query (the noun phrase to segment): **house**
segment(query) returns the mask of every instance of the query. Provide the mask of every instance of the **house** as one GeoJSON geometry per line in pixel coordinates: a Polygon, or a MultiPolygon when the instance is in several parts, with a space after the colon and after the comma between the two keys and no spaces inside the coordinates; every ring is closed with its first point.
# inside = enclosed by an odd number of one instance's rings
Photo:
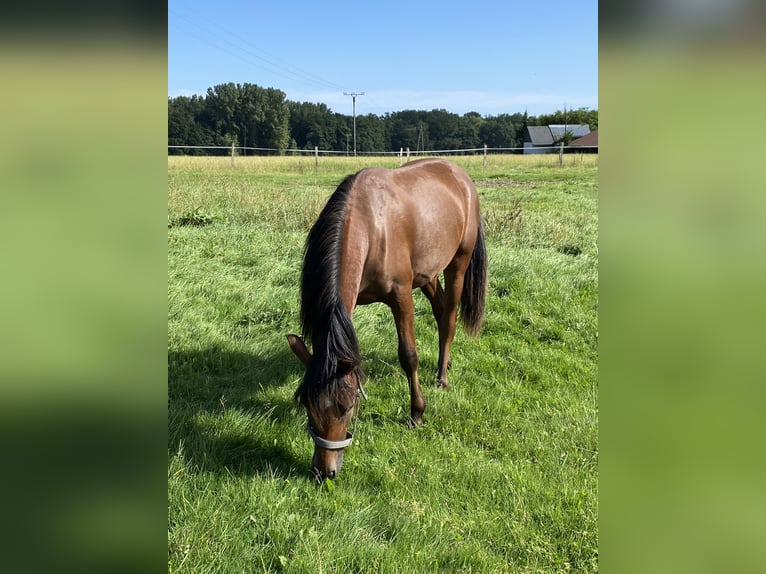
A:
{"type": "Polygon", "coordinates": [[[548,125],[552,133],[554,140],[558,142],[564,137],[565,132],[569,131],[572,135],[572,139],[576,139],[582,137],[590,133],[590,127],[586,124],[571,124],[569,125],[562,124],[558,125],[548,125]]]}
{"type": "Polygon", "coordinates": [[[598,130],[596,130],[576,139],[570,143],[570,148],[581,148],[576,151],[583,153],[598,153],[598,130]]]}
{"type": "Polygon", "coordinates": [[[553,153],[558,151],[561,140],[566,132],[571,133],[573,138],[578,139],[587,136],[590,132],[590,127],[586,124],[574,124],[568,125],[560,124],[562,125],[538,126],[527,126],[525,132],[523,144],[523,154],[553,153]]]}
{"type": "Polygon", "coordinates": [[[524,150],[524,154],[532,154],[549,153],[553,151],[552,147],[554,143],[553,137],[549,126],[527,126],[525,132],[523,146],[524,150]]]}

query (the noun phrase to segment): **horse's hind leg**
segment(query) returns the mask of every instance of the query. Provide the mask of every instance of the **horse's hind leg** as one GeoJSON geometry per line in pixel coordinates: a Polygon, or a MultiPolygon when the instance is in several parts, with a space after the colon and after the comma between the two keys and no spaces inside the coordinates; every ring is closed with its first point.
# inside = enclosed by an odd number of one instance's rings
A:
{"type": "Polygon", "coordinates": [[[455,335],[458,303],[462,292],[464,277],[464,269],[458,269],[454,262],[444,272],[445,285],[444,294],[442,301],[442,312],[438,321],[439,337],[439,361],[437,375],[437,386],[448,387],[447,371],[451,364],[450,349],[455,335]]]}
{"type": "Polygon", "coordinates": [[[426,296],[430,302],[433,314],[437,324],[439,323],[443,310],[443,303],[444,291],[439,280],[438,275],[430,282],[422,286],[421,290],[426,296]]]}
{"type": "Polygon", "coordinates": [[[408,379],[411,398],[411,420],[414,425],[420,425],[426,406],[419,382],[418,375],[418,359],[414,327],[414,305],[412,297],[412,291],[408,289],[399,289],[392,294],[392,298],[389,302],[395,320],[398,338],[398,355],[400,363],[408,379]]]}
{"type": "MultiPolygon", "coordinates": [[[[442,317],[444,310],[444,300],[445,294],[438,276],[429,283],[421,287],[421,291],[426,295],[431,305],[432,310],[437,326],[441,325],[442,317]]],[[[440,342],[439,365],[444,361],[442,344],[441,346],[442,335],[440,329],[440,342]]],[[[451,368],[451,360],[447,361],[447,369],[451,368]]],[[[437,377],[437,385],[440,381],[437,377]]]]}

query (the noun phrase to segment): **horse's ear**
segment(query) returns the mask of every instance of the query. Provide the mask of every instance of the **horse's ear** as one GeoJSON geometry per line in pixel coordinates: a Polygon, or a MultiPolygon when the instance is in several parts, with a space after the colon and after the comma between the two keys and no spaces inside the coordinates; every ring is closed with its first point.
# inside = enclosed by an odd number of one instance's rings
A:
{"type": "Polygon", "coordinates": [[[308,368],[311,360],[311,355],[302,339],[298,336],[294,334],[288,334],[286,336],[290,347],[293,352],[299,359],[303,363],[306,368],[308,368]]]}

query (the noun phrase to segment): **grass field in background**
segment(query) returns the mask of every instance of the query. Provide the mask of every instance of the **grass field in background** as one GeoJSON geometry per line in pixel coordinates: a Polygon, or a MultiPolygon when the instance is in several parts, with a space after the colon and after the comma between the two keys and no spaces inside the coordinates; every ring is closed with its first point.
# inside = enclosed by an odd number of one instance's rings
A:
{"type": "Polygon", "coordinates": [[[459,328],[453,347],[449,389],[435,388],[438,336],[428,302],[420,292],[415,294],[420,376],[428,406],[422,428],[408,429],[409,399],[407,380],[398,364],[395,326],[388,308],[380,304],[357,308],[354,318],[368,381],[353,445],[347,449],[339,479],[317,486],[309,472],[313,445],[305,432],[305,413],[291,399],[304,369],[289,350],[284,334],[300,332],[298,289],[304,238],[326,200],[344,176],[368,165],[397,167],[398,157],[320,157],[317,170],[311,157],[229,158],[168,157],[168,564],[170,572],[593,572],[597,570],[597,343],[598,337],[597,156],[566,155],[560,168],[557,156],[489,156],[449,158],[466,168],[476,184],[486,222],[490,280],[485,325],[480,337],[471,339],[459,328]]]}

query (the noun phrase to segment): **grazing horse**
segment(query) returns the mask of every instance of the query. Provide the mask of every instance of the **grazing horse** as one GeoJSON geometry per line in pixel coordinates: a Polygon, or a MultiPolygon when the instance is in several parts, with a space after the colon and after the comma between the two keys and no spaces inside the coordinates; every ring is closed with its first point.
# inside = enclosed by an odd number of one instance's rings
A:
{"type": "Polygon", "coordinates": [[[287,335],[289,346],[306,367],[306,374],[295,395],[308,413],[308,431],[314,441],[313,472],[319,480],[335,478],[342,465],[343,449],[351,443],[353,433],[347,432],[365,377],[362,369],[360,348],[351,319],[356,306],[381,301],[392,309],[398,337],[398,357],[410,385],[411,423],[420,425],[426,404],[419,384],[412,290],[419,288],[429,299],[439,332],[438,386],[446,387],[451,345],[455,332],[458,302],[461,308],[461,319],[468,334],[478,334],[483,320],[487,280],[486,249],[477,193],[469,176],[460,167],[441,159],[422,159],[395,169],[367,168],[347,177],[335,190],[310,231],[306,241],[301,282],[301,317],[303,337],[287,335]],[[303,339],[311,339],[313,355],[308,351],[303,339]],[[444,288],[438,277],[443,273],[444,288]]]}

